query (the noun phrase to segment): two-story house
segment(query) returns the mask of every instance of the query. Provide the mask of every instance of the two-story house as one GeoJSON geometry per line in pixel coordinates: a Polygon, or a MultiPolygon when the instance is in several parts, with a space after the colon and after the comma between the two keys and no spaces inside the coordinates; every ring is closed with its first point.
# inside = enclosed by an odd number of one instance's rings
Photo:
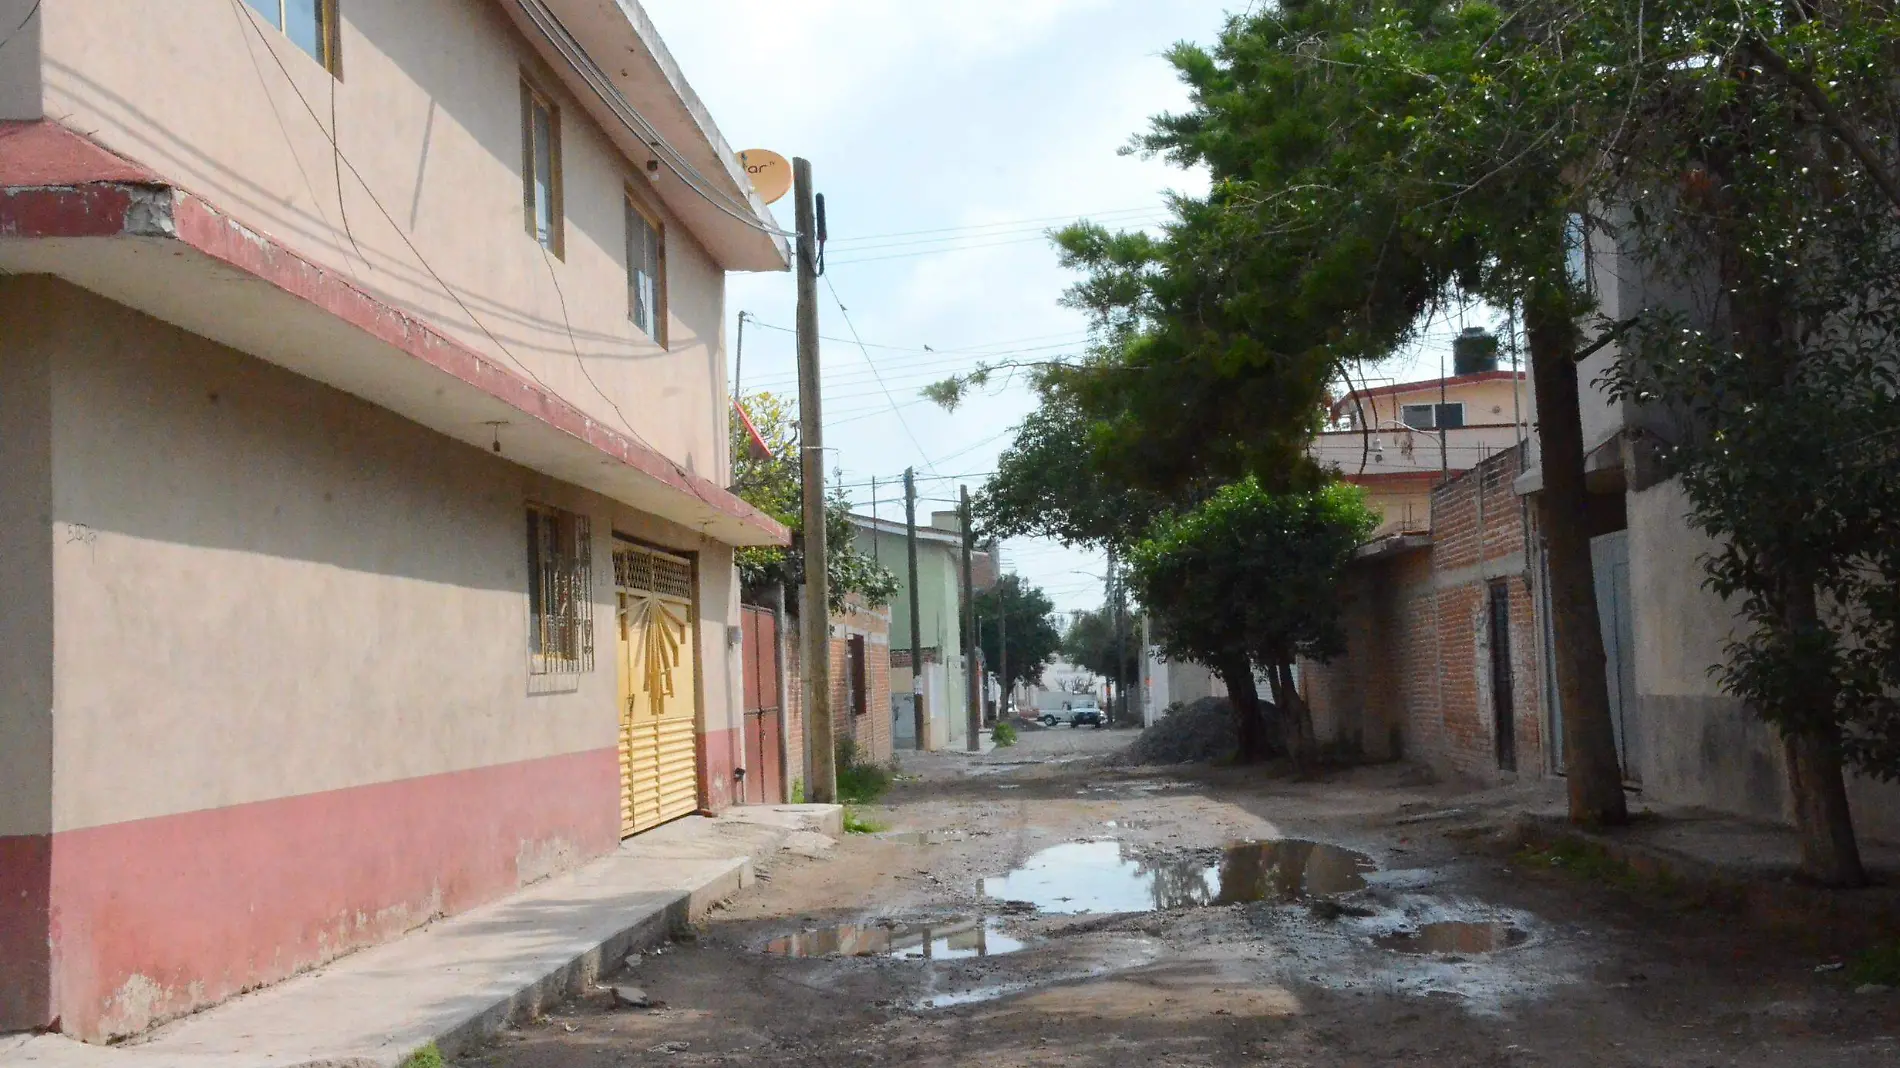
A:
{"type": "Polygon", "coordinates": [[[0,1031],[51,1027],[92,1040],[124,1035],[489,899],[613,849],[624,834],[729,803],[742,720],[734,546],[785,544],[787,531],[727,492],[724,274],[787,269],[788,243],[635,0],[0,0],[0,516],[0,1031]]]}
{"type": "Polygon", "coordinates": [[[918,570],[918,616],[922,650],[911,649],[911,620],[906,525],[900,522],[853,514],[852,519],[856,547],[895,572],[899,584],[890,602],[888,685],[893,744],[896,749],[964,748],[968,738],[967,696],[970,684],[963,634],[962,534],[957,513],[935,512],[929,525],[917,526],[918,570]],[[918,739],[912,700],[916,692],[924,695],[927,717],[925,738],[918,739]]]}

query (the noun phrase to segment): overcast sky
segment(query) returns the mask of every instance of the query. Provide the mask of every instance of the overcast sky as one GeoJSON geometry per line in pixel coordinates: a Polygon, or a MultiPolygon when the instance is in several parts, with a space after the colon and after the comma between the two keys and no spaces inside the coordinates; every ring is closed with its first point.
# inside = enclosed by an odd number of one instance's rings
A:
{"type": "MultiPolygon", "coordinates": [[[[978,488],[1034,398],[1019,382],[975,397],[951,414],[918,397],[919,387],[986,358],[1044,358],[1080,350],[1086,320],[1057,302],[1072,276],[1060,269],[1042,230],[1082,216],[1134,228],[1159,220],[1166,191],[1203,192],[1205,176],[1117,152],[1156,113],[1185,107],[1186,93],[1161,55],[1175,41],[1211,42],[1237,0],[645,0],[645,8],[731,146],[808,157],[829,210],[828,274],[820,289],[827,448],[859,508],[869,512],[875,477],[880,515],[901,519],[899,480],[906,465],[917,467],[929,508],[948,509],[960,482],[978,488]]],[[[748,311],[740,386],[795,393],[792,278],[784,274],[731,276],[728,314],[748,311]]],[[[1102,602],[1101,558],[1038,540],[1006,543],[1005,565],[1046,590],[1061,611],[1102,602]]],[[[784,226],[792,222],[789,196],[773,208],[784,226]]]]}

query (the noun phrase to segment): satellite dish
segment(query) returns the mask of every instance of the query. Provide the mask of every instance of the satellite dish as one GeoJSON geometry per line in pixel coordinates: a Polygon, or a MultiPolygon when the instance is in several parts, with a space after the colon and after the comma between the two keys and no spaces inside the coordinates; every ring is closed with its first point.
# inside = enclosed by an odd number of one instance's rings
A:
{"type": "Polygon", "coordinates": [[[790,189],[792,182],[792,169],[785,157],[773,151],[762,149],[740,151],[739,159],[751,182],[754,190],[766,204],[771,204],[782,198],[790,189]]]}

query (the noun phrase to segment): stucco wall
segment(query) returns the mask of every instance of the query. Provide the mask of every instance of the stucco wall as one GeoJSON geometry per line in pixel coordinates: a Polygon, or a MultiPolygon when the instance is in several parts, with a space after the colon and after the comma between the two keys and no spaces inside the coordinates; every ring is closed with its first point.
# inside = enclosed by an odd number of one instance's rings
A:
{"type": "Polygon", "coordinates": [[[160,16],[148,0],[90,0],[44,6],[45,111],[111,148],[176,181],[242,221],[407,310],[425,315],[458,340],[538,379],[606,425],[633,432],[695,473],[726,484],[722,274],[674,216],[666,211],[669,345],[664,352],[629,321],[623,192],[648,181],[583,114],[492,0],[427,0],[342,4],[342,79],[335,79],[267,24],[260,36],[233,0],[167,0],[160,16]],[[548,257],[524,228],[520,83],[525,73],[562,105],[565,258],[548,257]],[[333,98],[337,144],[349,166],[339,165],[328,133],[333,98]],[[456,290],[460,304],[431,276],[431,270],[456,290]]]}
{"type": "Polygon", "coordinates": [[[44,277],[0,280],[0,314],[32,329],[9,335],[5,373],[50,363],[50,521],[36,531],[0,527],[8,548],[51,534],[53,741],[51,905],[59,917],[53,1006],[68,1031],[90,1038],[122,1034],[499,895],[613,847],[619,823],[610,537],[616,532],[697,557],[704,745],[737,742],[738,663],[725,629],[737,614],[730,552],[695,535],[427,431],[378,408],[44,277]],[[528,672],[524,502],[533,499],[592,517],[596,667],[578,676],[532,678],[528,672]]]}
{"type": "Polygon", "coordinates": [[[48,975],[51,801],[54,736],[51,535],[50,367],[42,340],[43,326],[27,316],[24,289],[0,279],[0,323],[8,324],[0,352],[0,483],[0,619],[0,1031],[30,1028],[50,1018],[48,975]]]}
{"type": "MultiPolygon", "coordinates": [[[[1723,661],[1723,647],[1738,623],[1728,604],[1702,587],[1705,572],[1699,559],[1714,543],[1686,523],[1688,502],[1677,479],[1628,495],[1631,583],[1635,635],[1639,746],[1645,797],[1658,802],[1701,806],[1779,822],[1792,821],[1780,738],[1740,701],[1724,694],[1709,668],[1723,661]]],[[[1900,843],[1900,788],[1853,777],[1848,784],[1857,830],[1864,837],[1900,843]]]]}
{"type": "MultiPolygon", "coordinates": [[[[1507,372],[1496,377],[1467,381],[1449,380],[1444,387],[1444,402],[1465,404],[1465,425],[1509,424],[1514,422],[1517,409],[1513,401],[1513,384],[1507,372]]],[[[1357,413],[1360,417],[1380,426],[1400,423],[1401,407],[1407,405],[1440,403],[1440,386],[1434,381],[1431,385],[1389,393],[1373,393],[1342,404],[1339,410],[1342,417],[1357,413]]],[[[1516,385],[1518,395],[1517,406],[1521,406],[1525,419],[1530,416],[1521,379],[1516,385]]]]}

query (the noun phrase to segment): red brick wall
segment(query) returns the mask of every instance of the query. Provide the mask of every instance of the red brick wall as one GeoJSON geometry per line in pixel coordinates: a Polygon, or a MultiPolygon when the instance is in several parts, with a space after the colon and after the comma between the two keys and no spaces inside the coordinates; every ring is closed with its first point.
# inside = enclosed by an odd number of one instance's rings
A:
{"type": "Polygon", "coordinates": [[[1435,489],[1432,502],[1432,541],[1428,548],[1388,553],[1354,562],[1343,592],[1348,651],[1329,664],[1302,664],[1303,683],[1321,738],[1378,758],[1404,755],[1450,774],[1490,781],[1499,779],[1490,652],[1489,588],[1493,581],[1504,581],[1509,591],[1511,673],[1517,773],[1538,776],[1545,770],[1539,628],[1528,578],[1527,511],[1510,486],[1521,470],[1520,452],[1509,449],[1435,489]]]}
{"type": "MultiPolygon", "coordinates": [[[[893,760],[893,749],[890,688],[889,609],[867,609],[853,603],[846,613],[831,618],[830,658],[831,700],[835,737],[854,738],[866,758],[883,764],[893,760]],[[853,634],[865,637],[867,695],[865,713],[858,717],[847,706],[846,672],[848,641],[853,634]]],[[[807,763],[803,704],[802,643],[798,622],[788,619],[787,632],[788,649],[787,716],[788,781],[805,781],[807,763]]]]}

